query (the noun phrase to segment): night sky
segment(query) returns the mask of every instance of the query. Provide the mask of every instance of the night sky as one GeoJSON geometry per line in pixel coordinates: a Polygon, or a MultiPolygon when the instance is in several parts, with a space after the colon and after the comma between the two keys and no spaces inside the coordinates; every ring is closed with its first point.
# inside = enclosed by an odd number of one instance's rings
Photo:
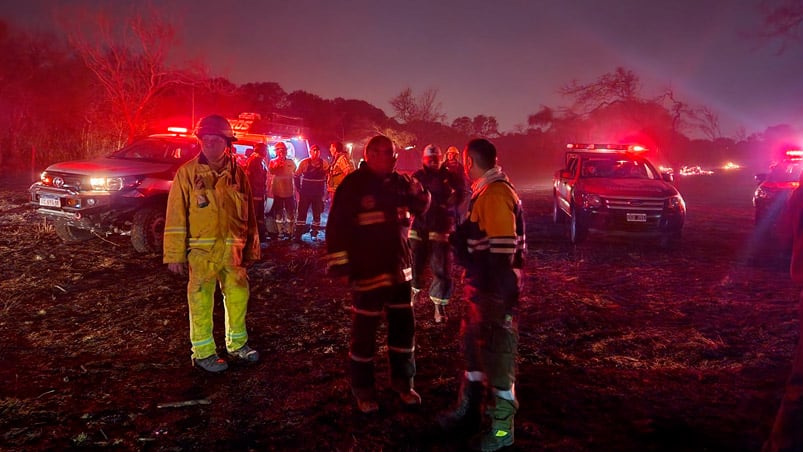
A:
{"type": "MultiPolygon", "coordinates": [[[[798,42],[779,55],[779,43],[767,43],[754,36],[761,23],[757,0],[688,0],[660,1],[634,0],[499,1],[475,0],[451,1],[370,1],[354,0],[232,1],[176,0],[163,7],[182,26],[182,46],[175,51],[178,58],[202,58],[213,73],[235,82],[276,81],[288,92],[301,89],[328,98],[340,97],[366,100],[392,114],[387,101],[409,85],[416,94],[436,87],[448,122],[458,116],[495,115],[502,130],[508,131],[545,105],[556,108],[570,103],[556,92],[569,81],[589,82],[621,66],[634,71],[643,81],[642,95],[650,98],[670,86],[681,99],[695,105],[706,105],[719,114],[724,135],[733,135],[740,126],[750,134],[784,122],[803,130],[803,45],[798,42]]],[[[0,4],[0,15],[15,25],[52,29],[51,10],[62,1],[29,0],[0,4]]],[[[92,2],[88,5],[111,4],[120,10],[133,2],[92,2]]]]}

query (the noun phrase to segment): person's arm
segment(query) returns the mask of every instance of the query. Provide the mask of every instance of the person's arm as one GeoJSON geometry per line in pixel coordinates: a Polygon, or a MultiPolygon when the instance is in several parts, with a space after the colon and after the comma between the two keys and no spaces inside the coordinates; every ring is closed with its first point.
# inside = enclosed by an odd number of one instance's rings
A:
{"type": "Polygon", "coordinates": [[[348,251],[352,233],[352,222],[354,214],[354,204],[349,202],[351,185],[347,180],[336,189],[326,226],[327,265],[326,270],[327,274],[334,276],[348,276],[350,269],[348,251]]]}
{"type": "Polygon", "coordinates": [[[479,227],[486,232],[489,242],[490,277],[494,288],[505,304],[506,314],[514,316],[519,297],[521,255],[517,258],[516,216],[515,211],[516,199],[508,193],[495,192],[486,194],[477,200],[475,207],[479,217],[479,227]],[[517,272],[514,263],[519,265],[517,272]]]}
{"type": "MultiPolygon", "coordinates": [[[[245,245],[243,253],[243,264],[247,265],[252,262],[257,261],[260,257],[260,252],[259,235],[256,216],[257,214],[253,202],[247,202],[248,213],[247,234],[245,238],[245,245]]],[[[246,199],[250,200],[253,196],[251,185],[247,182],[244,187],[246,199]]]]}
{"type": "Polygon", "coordinates": [[[183,275],[187,274],[187,260],[189,220],[188,216],[190,199],[192,192],[189,176],[189,172],[182,167],[176,174],[171,185],[167,201],[163,249],[163,262],[168,264],[168,271],[183,275]]]}

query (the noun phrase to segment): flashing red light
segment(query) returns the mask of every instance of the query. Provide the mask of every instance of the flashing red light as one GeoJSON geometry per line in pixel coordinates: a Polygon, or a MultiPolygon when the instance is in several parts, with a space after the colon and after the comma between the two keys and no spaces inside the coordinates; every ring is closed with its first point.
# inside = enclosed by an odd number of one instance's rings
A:
{"type": "Polygon", "coordinates": [[[639,145],[632,145],[631,147],[630,145],[630,150],[634,152],[639,152],[646,151],[647,149],[646,147],[639,145]]]}
{"type": "Polygon", "coordinates": [[[792,158],[799,159],[803,158],[803,150],[796,149],[794,150],[787,150],[785,154],[787,155],[785,156],[792,158]]]}
{"type": "Polygon", "coordinates": [[[569,149],[573,149],[574,148],[574,144],[570,143],[565,146],[569,149]]]}
{"type": "Polygon", "coordinates": [[[168,132],[176,133],[180,133],[184,134],[188,133],[188,128],[184,127],[178,127],[172,126],[167,128],[168,132]]]}

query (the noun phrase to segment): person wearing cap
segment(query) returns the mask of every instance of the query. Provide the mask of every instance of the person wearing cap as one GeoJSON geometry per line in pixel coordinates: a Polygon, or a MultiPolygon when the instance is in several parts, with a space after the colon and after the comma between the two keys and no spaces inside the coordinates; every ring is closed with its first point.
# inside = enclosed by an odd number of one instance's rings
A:
{"type": "Polygon", "coordinates": [[[265,204],[267,173],[267,167],[265,159],[267,155],[267,145],[264,143],[257,143],[254,148],[254,152],[249,156],[244,165],[245,170],[251,186],[255,213],[259,234],[260,243],[267,241],[265,218],[265,204]]]}
{"type": "Polygon", "coordinates": [[[270,161],[268,170],[272,177],[271,184],[271,189],[274,201],[271,210],[269,214],[275,222],[279,237],[292,238],[295,221],[296,207],[296,203],[294,183],[294,178],[296,170],[296,165],[294,161],[287,157],[287,147],[285,143],[280,141],[275,146],[276,157],[270,161]]]}
{"type": "Polygon", "coordinates": [[[367,414],[376,412],[379,408],[375,386],[375,371],[376,335],[379,324],[384,317],[387,322],[387,350],[391,388],[405,406],[421,405],[421,398],[413,388],[415,372],[415,323],[411,295],[411,255],[407,236],[411,218],[425,211],[429,202],[429,193],[412,177],[395,172],[396,154],[392,141],[385,136],[377,135],[368,142],[365,148],[366,166],[349,174],[337,188],[326,227],[327,273],[332,276],[348,277],[353,296],[351,339],[349,355],[349,368],[351,389],[360,411],[367,414]]]}
{"type": "Polygon", "coordinates": [[[300,162],[295,174],[299,195],[298,211],[296,216],[295,239],[301,242],[301,236],[309,229],[306,222],[309,209],[312,208],[312,223],[310,231],[310,235],[313,240],[317,239],[321,226],[321,215],[323,211],[327,176],[329,169],[328,163],[320,157],[320,148],[317,144],[310,147],[310,156],[300,162]]]}
{"type": "Polygon", "coordinates": [[[429,143],[424,149],[422,157],[422,167],[412,175],[431,193],[431,203],[429,209],[424,213],[415,217],[409,234],[413,257],[413,275],[412,288],[415,296],[424,288],[425,271],[428,263],[432,276],[428,294],[434,305],[434,322],[439,323],[446,321],[446,308],[452,295],[453,285],[451,275],[451,259],[448,238],[454,226],[453,209],[460,203],[465,192],[464,180],[441,166],[442,152],[438,146],[429,143]]]}
{"type": "Polygon", "coordinates": [[[214,296],[218,284],[223,295],[225,323],[225,346],[231,360],[255,363],[259,358],[258,352],[249,346],[245,320],[250,291],[246,270],[247,265],[259,259],[260,252],[257,226],[251,187],[244,171],[235,161],[232,151],[232,144],[235,140],[229,121],[219,115],[211,115],[200,120],[195,132],[201,144],[201,153],[178,169],[169,192],[164,233],[164,260],[170,272],[189,277],[187,289],[193,366],[215,373],[228,369],[228,363],[217,355],[213,333],[213,318],[214,296]]]}

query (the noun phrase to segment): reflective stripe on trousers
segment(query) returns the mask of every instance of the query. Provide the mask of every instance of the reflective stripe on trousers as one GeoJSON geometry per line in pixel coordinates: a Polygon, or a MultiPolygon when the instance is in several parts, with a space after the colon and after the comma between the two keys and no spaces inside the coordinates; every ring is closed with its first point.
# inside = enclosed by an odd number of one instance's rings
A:
{"type": "Polygon", "coordinates": [[[349,358],[351,383],[352,388],[357,391],[373,389],[375,380],[374,371],[374,358],[376,351],[376,333],[384,309],[388,325],[387,344],[391,378],[391,384],[395,390],[404,391],[411,388],[416,370],[414,355],[415,343],[414,339],[415,325],[411,297],[411,287],[409,283],[402,283],[366,291],[354,291],[354,306],[352,314],[352,332],[349,358]]]}
{"type": "Polygon", "coordinates": [[[188,257],[189,265],[189,280],[187,289],[190,325],[190,338],[192,345],[193,358],[200,359],[216,354],[216,347],[213,335],[213,312],[215,288],[219,282],[223,296],[224,311],[225,339],[227,351],[234,351],[245,345],[248,339],[245,320],[249,295],[249,285],[245,268],[225,266],[207,261],[203,253],[191,252],[188,257]]]}
{"type": "Polygon", "coordinates": [[[461,331],[463,339],[463,348],[467,364],[467,371],[481,371],[487,375],[489,385],[499,390],[510,390],[515,382],[516,378],[516,361],[518,346],[518,332],[516,323],[510,329],[504,327],[505,306],[501,299],[493,295],[480,293],[467,286],[466,291],[467,298],[470,302],[468,316],[463,321],[461,331]]]}

